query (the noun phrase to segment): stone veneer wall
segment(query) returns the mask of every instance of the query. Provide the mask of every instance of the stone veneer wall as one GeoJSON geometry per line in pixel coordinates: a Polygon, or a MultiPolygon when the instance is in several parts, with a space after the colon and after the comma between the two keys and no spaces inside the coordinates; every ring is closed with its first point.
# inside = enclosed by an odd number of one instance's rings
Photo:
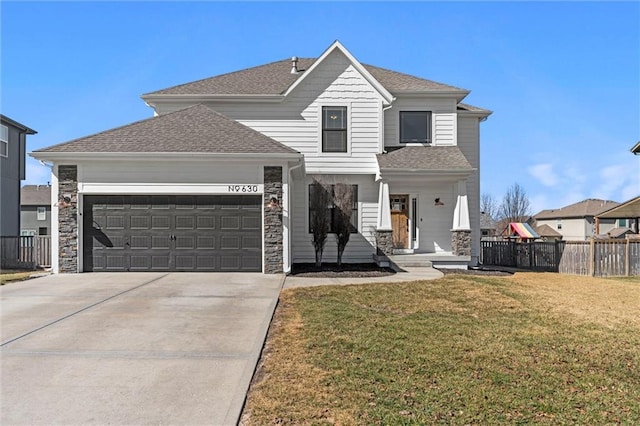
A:
{"type": "Polygon", "coordinates": [[[452,254],[458,256],[471,256],[471,231],[461,230],[452,231],[452,254]]]}
{"type": "Polygon", "coordinates": [[[264,167],[264,272],[270,274],[283,273],[283,233],[282,210],[282,167],[264,167]],[[270,203],[272,198],[278,199],[278,207],[270,207],[270,203]]]}
{"type": "Polygon", "coordinates": [[[376,247],[376,255],[393,255],[393,236],[392,238],[393,231],[389,230],[384,231],[380,230],[375,231],[376,247]]]}
{"type": "Polygon", "coordinates": [[[59,202],[58,211],[59,241],[59,273],[78,273],[78,218],[77,205],[78,201],[77,186],[77,166],[73,165],[60,165],[58,168],[58,188],[60,200],[64,197],[69,197],[70,203],[59,202]]]}

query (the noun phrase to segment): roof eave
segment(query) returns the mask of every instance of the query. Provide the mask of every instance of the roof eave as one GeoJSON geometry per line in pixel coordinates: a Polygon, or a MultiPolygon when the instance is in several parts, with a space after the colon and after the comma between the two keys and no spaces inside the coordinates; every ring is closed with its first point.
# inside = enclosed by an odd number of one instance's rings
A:
{"type": "Polygon", "coordinates": [[[217,153],[195,152],[86,152],[57,152],[35,151],[28,154],[32,157],[38,160],[57,161],[72,160],[70,161],[85,160],[149,160],[169,159],[174,160],[203,160],[208,161],[212,159],[238,160],[265,159],[278,159],[287,160],[304,158],[301,153],[217,153]]]}
{"type": "Polygon", "coordinates": [[[454,169],[428,169],[406,168],[380,168],[380,173],[393,174],[407,174],[436,175],[469,175],[478,170],[476,168],[454,169]]]}
{"type": "Polygon", "coordinates": [[[394,90],[393,95],[397,97],[402,97],[415,98],[429,96],[427,97],[445,98],[449,98],[453,97],[458,101],[456,102],[460,102],[471,92],[468,90],[462,90],[464,89],[457,90],[453,89],[449,90],[441,90],[435,89],[433,90],[422,90],[418,91],[414,90],[394,90]]]}
{"type": "Polygon", "coordinates": [[[222,101],[227,102],[251,102],[274,103],[282,102],[285,98],[285,96],[277,94],[252,94],[248,95],[244,94],[145,94],[140,96],[147,104],[152,105],[158,102],[170,101],[176,101],[194,103],[222,101]]]}
{"type": "Polygon", "coordinates": [[[470,111],[458,110],[457,113],[460,116],[476,117],[481,118],[486,118],[490,116],[493,112],[494,111],[486,110],[478,110],[470,111]]]}
{"type": "Polygon", "coordinates": [[[21,130],[22,133],[25,133],[31,135],[37,134],[37,131],[34,130],[8,117],[2,114],[0,114],[0,119],[8,124],[9,124],[21,130]]]}

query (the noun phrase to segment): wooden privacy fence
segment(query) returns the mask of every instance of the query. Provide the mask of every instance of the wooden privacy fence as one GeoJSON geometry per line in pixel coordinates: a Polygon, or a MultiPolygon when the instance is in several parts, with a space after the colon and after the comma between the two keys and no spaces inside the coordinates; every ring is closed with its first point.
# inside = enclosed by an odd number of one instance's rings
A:
{"type": "Polygon", "coordinates": [[[482,241],[482,263],[486,265],[503,266],[540,271],[558,272],[568,274],[598,276],[619,276],[640,275],[640,240],[629,239],[623,240],[616,239],[598,240],[593,239],[589,241],[570,241],[517,243],[512,241],[482,241]]]}
{"type": "Polygon", "coordinates": [[[51,266],[51,238],[47,236],[29,236],[7,237],[0,237],[0,253],[1,267],[7,269],[35,269],[38,267],[47,267],[51,266]]]}

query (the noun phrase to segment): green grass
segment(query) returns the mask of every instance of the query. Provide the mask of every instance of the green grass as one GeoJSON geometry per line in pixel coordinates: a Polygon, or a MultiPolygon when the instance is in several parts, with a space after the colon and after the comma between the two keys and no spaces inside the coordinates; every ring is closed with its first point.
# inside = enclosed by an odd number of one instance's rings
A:
{"type": "Polygon", "coordinates": [[[261,373],[263,379],[254,384],[249,396],[247,423],[434,424],[515,424],[536,422],[554,424],[637,424],[640,420],[640,328],[633,317],[609,323],[601,310],[591,318],[587,315],[566,313],[564,307],[574,301],[575,286],[602,285],[603,297],[622,290],[640,299],[640,286],[628,282],[586,279],[564,289],[561,280],[555,286],[548,281],[562,276],[555,274],[524,274],[525,279],[463,276],[448,276],[440,280],[402,284],[297,289],[285,294],[269,339],[261,373]],[[535,280],[544,280],[552,296],[541,294],[535,280]],[[290,323],[297,323],[294,334],[286,325],[290,323]]]}
{"type": "Polygon", "coordinates": [[[18,281],[22,281],[27,279],[36,272],[34,271],[23,271],[8,270],[0,272],[0,286],[10,282],[18,281]]]}

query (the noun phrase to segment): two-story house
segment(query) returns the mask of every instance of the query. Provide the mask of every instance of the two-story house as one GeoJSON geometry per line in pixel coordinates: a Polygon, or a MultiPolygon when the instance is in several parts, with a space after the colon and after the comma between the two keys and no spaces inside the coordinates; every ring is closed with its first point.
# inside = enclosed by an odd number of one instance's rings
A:
{"type": "MultiPolygon", "coordinates": [[[[447,253],[467,263],[477,262],[480,238],[479,191],[479,125],[491,111],[460,103],[470,91],[361,63],[340,43],[335,41],[318,59],[292,58],[168,88],[141,96],[154,111],[155,117],[33,152],[33,157],[53,162],[53,198],[58,200],[52,213],[54,225],[54,272],[179,270],[288,272],[294,262],[314,262],[315,255],[310,232],[310,186],[316,178],[328,185],[345,182],[355,190],[352,221],[354,230],[343,257],[344,262],[372,262],[375,254],[404,253],[447,253]]],[[[334,235],[329,235],[323,261],[335,262],[336,250],[334,235]]]]}
{"type": "Polygon", "coordinates": [[[21,190],[21,235],[26,236],[48,236],[51,232],[51,185],[24,185],[21,190]]]}
{"type": "Polygon", "coordinates": [[[0,203],[2,207],[0,214],[0,236],[20,236],[20,191],[21,181],[25,179],[26,141],[26,136],[36,134],[36,131],[0,113],[0,203]]]}
{"type": "MultiPolygon", "coordinates": [[[[538,227],[546,225],[560,234],[562,239],[569,241],[583,241],[599,234],[604,234],[624,224],[619,220],[613,219],[601,219],[597,230],[595,217],[602,213],[619,205],[617,202],[608,200],[594,199],[587,199],[576,203],[556,209],[552,209],[544,210],[536,214],[534,218],[538,227]]],[[[624,226],[627,226],[625,221],[624,226]]]]}

